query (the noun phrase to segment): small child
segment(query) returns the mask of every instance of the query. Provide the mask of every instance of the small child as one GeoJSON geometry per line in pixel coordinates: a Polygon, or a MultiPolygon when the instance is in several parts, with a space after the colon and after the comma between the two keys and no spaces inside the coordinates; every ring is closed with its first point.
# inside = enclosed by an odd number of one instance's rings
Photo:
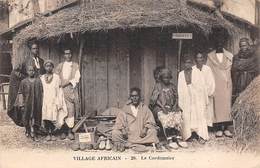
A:
{"type": "Polygon", "coordinates": [[[64,119],[67,114],[66,115],[66,110],[63,93],[61,88],[60,87],[61,82],[59,76],[53,73],[54,65],[54,63],[50,60],[46,60],[44,64],[44,69],[45,67],[46,74],[45,74],[41,76],[41,80],[43,87],[43,96],[42,115],[42,119],[45,129],[46,129],[48,134],[46,138],[47,141],[54,141],[57,139],[54,135],[55,130],[61,127],[61,126],[64,122],[64,119]]]}
{"type": "Polygon", "coordinates": [[[22,112],[22,118],[23,126],[25,127],[26,131],[25,133],[27,137],[31,137],[34,141],[38,141],[39,140],[37,134],[37,132],[41,125],[41,120],[42,100],[42,90],[43,92],[42,84],[40,79],[35,77],[35,72],[36,72],[33,66],[29,66],[26,68],[27,70],[28,77],[22,80],[19,87],[19,93],[22,93],[17,96],[16,103],[17,104],[19,105],[22,112]]]}

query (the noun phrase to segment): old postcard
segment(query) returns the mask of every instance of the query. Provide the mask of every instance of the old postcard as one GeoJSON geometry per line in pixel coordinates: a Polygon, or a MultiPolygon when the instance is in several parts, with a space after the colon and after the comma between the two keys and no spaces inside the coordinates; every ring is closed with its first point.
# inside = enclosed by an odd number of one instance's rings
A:
{"type": "Polygon", "coordinates": [[[71,167],[75,168],[106,167],[148,168],[157,167],[196,168],[260,168],[260,40],[260,0],[255,0],[0,0],[0,168],[58,168],[71,167]]]}

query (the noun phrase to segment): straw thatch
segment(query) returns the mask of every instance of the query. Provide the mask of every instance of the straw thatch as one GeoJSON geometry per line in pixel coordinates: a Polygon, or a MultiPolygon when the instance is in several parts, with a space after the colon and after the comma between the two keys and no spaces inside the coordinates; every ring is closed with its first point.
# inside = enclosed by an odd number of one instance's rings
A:
{"type": "Polygon", "coordinates": [[[232,108],[232,114],[234,122],[235,141],[240,147],[241,145],[245,147],[251,143],[253,143],[256,139],[260,132],[260,79],[260,75],[254,79],[245,90],[239,96],[236,100],[232,108]]]}
{"type": "Polygon", "coordinates": [[[203,12],[188,5],[182,3],[178,0],[100,0],[84,5],[71,7],[63,10],[51,16],[47,17],[38,18],[38,20],[31,25],[22,30],[14,39],[15,41],[20,43],[32,39],[32,38],[41,39],[60,36],[69,33],[92,31],[106,31],[112,29],[127,29],[153,27],[166,27],[170,26],[179,27],[191,27],[195,30],[207,34],[211,32],[214,27],[224,28],[231,34],[236,33],[236,28],[231,23],[224,19],[209,13],[203,12]]]}

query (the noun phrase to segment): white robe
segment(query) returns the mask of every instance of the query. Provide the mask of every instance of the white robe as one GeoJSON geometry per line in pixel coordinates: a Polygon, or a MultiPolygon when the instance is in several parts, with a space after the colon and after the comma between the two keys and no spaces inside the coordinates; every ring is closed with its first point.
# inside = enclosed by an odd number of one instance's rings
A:
{"type": "Polygon", "coordinates": [[[194,131],[201,137],[205,140],[209,139],[207,126],[212,124],[212,115],[207,114],[207,107],[209,104],[209,97],[213,94],[215,86],[214,85],[214,78],[210,68],[204,65],[201,72],[196,66],[192,66],[192,79],[191,84],[187,85],[185,78],[184,71],[179,72],[178,85],[178,100],[179,106],[183,112],[183,118],[182,135],[184,140],[187,140],[191,135],[192,131],[194,131]]]}
{"type": "Polygon", "coordinates": [[[59,128],[64,124],[64,120],[67,115],[68,114],[66,105],[62,88],[60,88],[60,84],[61,84],[59,76],[55,74],[53,74],[53,78],[51,82],[50,83],[46,83],[45,79],[45,75],[43,75],[41,76],[41,80],[43,87],[43,96],[42,115],[42,120],[48,120],[53,122],[57,128],[59,128]]]}

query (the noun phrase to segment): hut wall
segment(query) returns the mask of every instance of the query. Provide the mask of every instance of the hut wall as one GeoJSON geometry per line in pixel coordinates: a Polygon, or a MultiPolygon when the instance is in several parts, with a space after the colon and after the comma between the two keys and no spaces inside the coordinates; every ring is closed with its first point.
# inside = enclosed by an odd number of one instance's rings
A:
{"type": "MultiPolygon", "coordinates": [[[[143,98],[145,103],[148,104],[149,100],[154,84],[153,70],[158,66],[164,66],[170,69],[172,72],[173,77],[172,82],[177,86],[177,72],[178,41],[171,39],[171,34],[176,30],[168,29],[163,30],[159,29],[139,29],[134,31],[113,30],[108,32],[90,33],[86,33],[84,37],[86,41],[83,50],[81,69],[81,83],[82,85],[80,94],[82,95],[82,113],[85,114],[94,111],[100,114],[106,109],[110,107],[116,107],[120,108],[124,105],[128,98],[130,87],[138,87],[142,89],[143,98]]],[[[64,39],[63,42],[59,42],[50,40],[41,42],[40,55],[45,59],[52,59],[56,65],[63,60],[62,52],[63,46],[68,46],[72,47],[73,53],[73,60],[78,62],[79,44],[77,40],[68,39],[64,39]]],[[[202,35],[194,33],[194,37],[193,40],[184,40],[183,43],[181,62],[183,62],[186,55],[192,57],[198,51],[208,51],[212,44],[202,35]]]]}
{"type": "Polygon", "coordinates": [[[250,35],[251,33],[249,28],[244,24],[239,23],[241,24],[239,26],[241,30],[241,32],[235,36],[232,37],[228,39],[227,44],[227,49],[234,54],[238,53],[239,49],[239,42],[240,38],[246,37],[250,39],[250,35]]]}
{"type": "Polygon", "coordinates": [[[109,33],[101,33],[91,34],[87,35],[86,39],[87,41],[84,50],[82,60],[82,67],[83,93],[85,98],[82,100],[84,105],[84,113],[95,111],[99,114],[103,112],[106,108],[111,107],[122,107],[128,99],[129,81],[129,42],[127,34],[122,32],[111,32],[109,33]]]}

